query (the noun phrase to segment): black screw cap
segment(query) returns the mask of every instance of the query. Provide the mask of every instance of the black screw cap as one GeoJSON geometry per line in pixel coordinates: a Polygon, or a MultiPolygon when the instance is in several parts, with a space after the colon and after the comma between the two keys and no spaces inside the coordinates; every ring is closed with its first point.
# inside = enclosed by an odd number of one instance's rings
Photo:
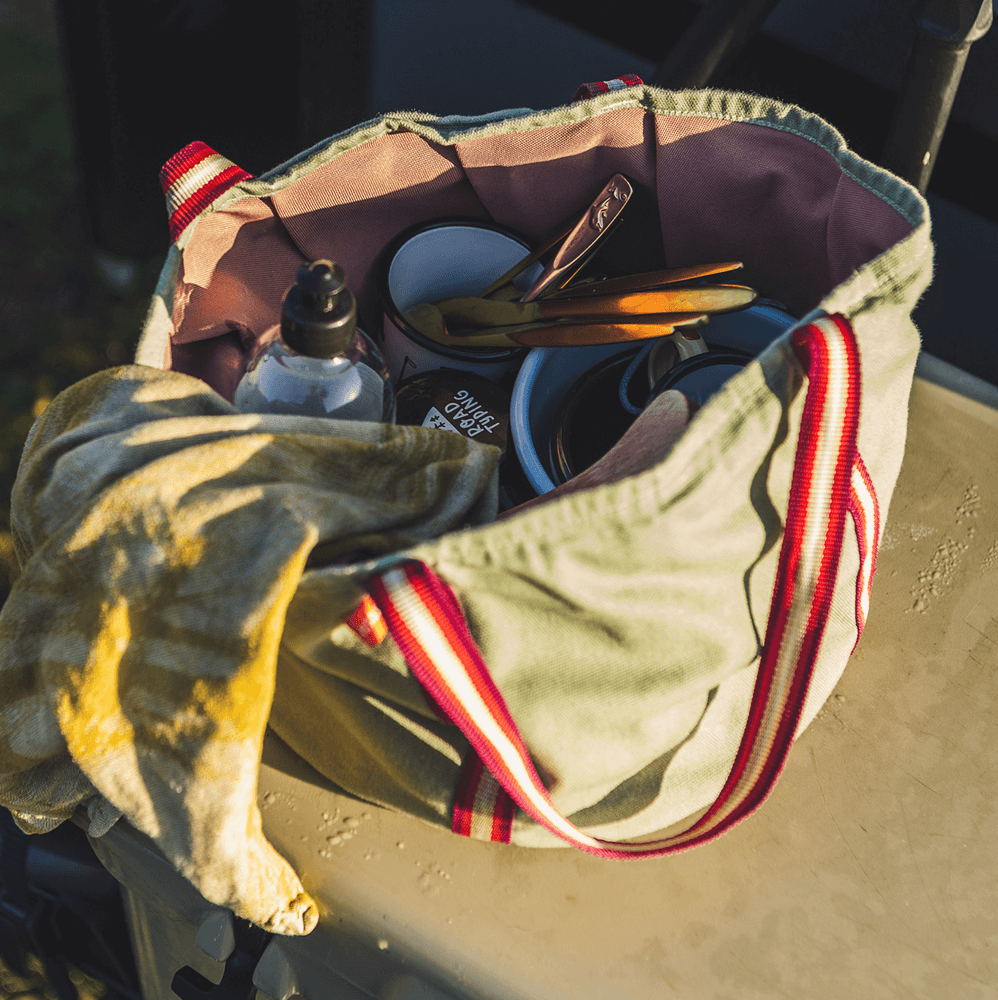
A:
{"type": "Polygon", "coordinates": [[[301,354],[319,358],[331,358],[343,352],[352,340],[356,326],[356,301],[350,290],[346,287],[344,272],[340,266],[328,260],[318,260],[298,271],[296,283],[288,289],[283,300],[281,326],[282,337],[291,349],[301,354]]]}

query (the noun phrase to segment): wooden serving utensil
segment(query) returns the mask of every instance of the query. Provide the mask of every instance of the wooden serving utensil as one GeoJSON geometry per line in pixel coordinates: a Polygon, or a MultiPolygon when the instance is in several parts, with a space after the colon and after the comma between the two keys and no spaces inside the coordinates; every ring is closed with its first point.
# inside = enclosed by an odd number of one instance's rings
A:
{"type": "Polygon", "coordinates": [[[464,348],[587,346],[645,340],[666,336],[678,329],[685,330],[708,322],[708,313],[677,312],[648,315],[637,318],[606,318],[589,322],[562,321],[526,323],[457,332],[450,332],[443,314],[433,304],[419,304],[406,312],[406,317],[417,331],[432,341],[446,346],[464,348]]]}
{"type": "Polygon", "coordinates": [[[746,286],[730,285],[696,285],[682,288],[624,293],[620,295],[586,296],[575,299],[548,299],[531,302],[504,302],[472,297],[452,298],[435,303],[449,328],[458,336],[460,331],[573,318],[630,318],[667,313],[716,313],[738,310],[751,305],[758,297],[756,291],[746,286]]]}
{"type": "Polygon", "coordinates": [[[544,296],[545,301],[596,295],[617,294],[633,291],[654,289],[665,285],[700,279],[741,269],[744,264],[739,261],[735,261],[668,269],[599,280],[585,281],[568,286],[544,296]]]}

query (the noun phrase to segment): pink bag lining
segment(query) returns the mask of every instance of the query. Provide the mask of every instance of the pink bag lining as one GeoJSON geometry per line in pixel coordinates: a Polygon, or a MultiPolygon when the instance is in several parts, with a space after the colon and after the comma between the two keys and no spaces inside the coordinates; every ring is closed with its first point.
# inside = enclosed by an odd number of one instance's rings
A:
{"type": "Polygon", "coordinates": [[[230,400],[245,352],[278,321],[281,297],[303,261],[328,256],[342,264],[358,300],[362,324],[371,332],[380,331],[381,311],[376,285],[376,266],[383,247],[399,232],[419,222],[450,215],[493,219],[537,241],[581,207],[606,178],[619,170],[656,197],[667,266],[737,259],[746,263],[739,280],[784,303],[795,316],[808,312],[851,273],[906,236],[914,228],[897,209],[845,173],[831,153],[804,136],[758,124],[707,117],[657,115],[634,107],[613,110],[583,122],[461,140],[452,145],[435,144],[407,130],[387,134],[340,155],[267,198],[243,198],[199,220],[184,253],[174,302],[172,350],[165,366],[198,376],[230,400]]]}

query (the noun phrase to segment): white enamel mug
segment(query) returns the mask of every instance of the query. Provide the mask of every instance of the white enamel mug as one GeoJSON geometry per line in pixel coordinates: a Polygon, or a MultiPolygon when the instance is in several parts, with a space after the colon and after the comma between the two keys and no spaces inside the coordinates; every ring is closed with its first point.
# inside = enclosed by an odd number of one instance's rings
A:
{"type": "MultiPolygon", "coordinates": [[[[452,348],[438,344],[421,335],[407,320],[404,313],[415,304],[453,297],[476,295],[531,252],[527,243],[506,228],[485,221],[462,219],[444,219],[418,225],[400,234],[386,249],[378,280],[383,309],[383,353],[395,385],[412,376],[444,367],[472,372],[495,381],[518,370],[527,354],[526,348],[502,349],[488,348],[468,349],[452,348]]],[[[544,269],[535,263],[514,280],[516,286],[525,292],[544,269]]]]}

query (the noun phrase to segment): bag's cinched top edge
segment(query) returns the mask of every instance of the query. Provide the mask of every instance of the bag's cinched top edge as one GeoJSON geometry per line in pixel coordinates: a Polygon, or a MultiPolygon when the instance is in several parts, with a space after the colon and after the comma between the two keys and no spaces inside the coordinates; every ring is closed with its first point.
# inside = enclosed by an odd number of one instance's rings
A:
{"type": "MultiPolygon", "coordinates": [[[[294,184],[297,180],[339,156],[372,141],[394,132],[410,132],[442,145],[522,131],[584,122],[623,108],[643,109],[656,115],[708,117],[756,125],[793,134],[819,145],[834,157],[845,174],[897,210],[912,227],[928,222],[927,204],[913,187],[883,168],[854,154],[836,128],[819,117],[797,106],[752,94],[709,89],[668,91],[649,85],[637,85],[615,90],[549,110],[507,109],[476,116],[440,116],[414,111],[384,114],[333,136],[255,178],[244,171],[202,208],[201,214],[211,213],[242,197],[265,197],[294,184]]],[[[174,235],[181,246],[189,240],[196,217],[185,221],[185,230],[174,235]]]]}
{"type": "Polygon", "coordinates": [[[339,134],[258,177],[243,182],[223,197],[225,203],[240,194],[262,197],[293,184],[299,178],[340,155],[390,133],[403,131],[418,134],[428,141],[445,145],[485,137],[587,121],[617,110],[627,108],[643,109],[656,115],[706,117],[757,125],[797,135],[822,147],[837,160],[843,172],[894,207],[914,228],[928,221],[927,204],[914,188],[882,167],[863,159],[849,149],[840,131],[820,117],[800,107],[753,94],[709,89],[672,91],[639,84],[547,110],[509,109],[478,116],[438,116],[417,112],[387,113],[339,134]]]}

